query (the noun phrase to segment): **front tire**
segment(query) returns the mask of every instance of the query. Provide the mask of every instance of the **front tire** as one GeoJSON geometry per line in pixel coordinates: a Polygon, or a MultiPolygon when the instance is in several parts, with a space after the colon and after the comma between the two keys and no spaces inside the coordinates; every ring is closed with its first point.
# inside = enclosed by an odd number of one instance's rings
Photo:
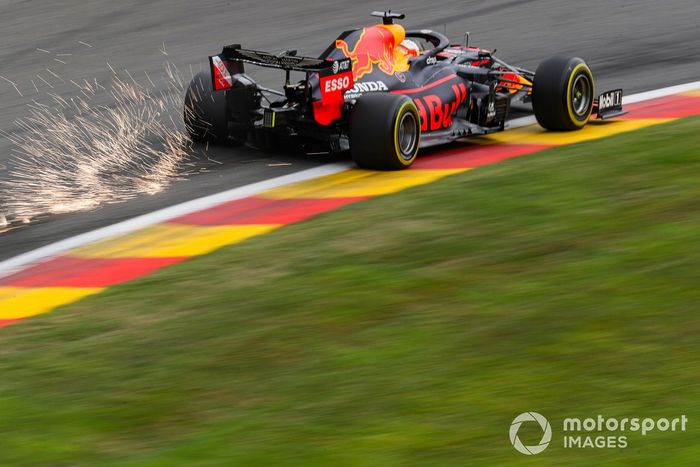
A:
{"type": "Polygon", "coordinates": [[[554,131],[569,131],[581,129],[589,122],[592,111],[595,92],[593,75],[589,67],[582,59],[562,56],[557,56],[542,62],[538,67],[534,77],[532,98],[533,108],[537,121],[543,128],[554,131]]]}
{"type": "Polygon", "coordinates": [[[187,131],[194,142],[203,143],[225,144],[228,140],[228,124],[226,116],[226,97],[224,91],[214,92],[210,72],[202,71],[195,76],[190,83],[185,97],[184,120],[187,131]]]}
{"type": "Polygon", "coordinates": [[[410,167],[416,158],[420,142],[420,118],[414,102],[408,96],[386,93],[371,93],[359,98],[353,109],[350,120],[350,147],[352,158],[359,167],[374,170],[398,170],[410,167]]]}

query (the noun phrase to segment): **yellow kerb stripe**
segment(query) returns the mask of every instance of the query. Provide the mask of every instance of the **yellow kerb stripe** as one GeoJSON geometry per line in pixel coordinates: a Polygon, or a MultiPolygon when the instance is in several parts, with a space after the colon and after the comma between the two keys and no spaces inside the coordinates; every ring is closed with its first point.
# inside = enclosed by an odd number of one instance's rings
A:
{"type": "Polygon", "coordinates": [[[607,122],[591,121],[587,126],[580,130],[568,132],[549,132],[536,125],[529,126],[500,133],[496,133],[480,138],[480,141],[489,143],[524,144],[549,145],[561,145],[572,144],[606,137],[621,133],[627,132],[658,124],[665,123],[674,119],[636,119],[634,120],[612,120],[607,122]]]}
{"type": "Polygon", "coordinates": [[[683,93],[681,95],[693,97],[700,97],[700,89],[696,89],[698,90],[694,90],[683,93]]]}
{"type": "Polygon", "coordinates": [[[78,300],[86,296],[98,293],[104,288],[84,288],[62,287],[33,288],[11,287],[0,287],[0,319],[17,319],[24,318],[48,312],[59,306],[67,304],[78,300]]]}
{"type": "Polygon", "coordinates": [[[465,171],[469,169],[408,170],[385,172],[351,169],[346,171],[272,190],[259,194],[258,196],[275,199],[300,198],[366,197],[382,195],[397,192],[410,187],[429,183],[449,175],[465,171]]]}
{"type": "Polygon", "coordinates": [[[196,226],[169,224],[160,224],[142,229],[121,237],[107,240],[82,247],[70,252],[71,256],[95,258],[146,257],[187,257],[205,254],[229,244],[237,243],[251,237],[269,232],[280,226],[275,224],[222,226],[196,226]]]}

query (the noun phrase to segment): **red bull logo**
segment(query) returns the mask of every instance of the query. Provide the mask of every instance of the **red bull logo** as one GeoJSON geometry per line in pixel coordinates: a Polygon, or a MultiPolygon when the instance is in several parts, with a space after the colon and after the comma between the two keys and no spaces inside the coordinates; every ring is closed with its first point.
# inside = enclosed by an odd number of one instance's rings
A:
{"type": "Polygon", "coordinates": [[[346,57],[351,59],[352,63],[354,79],[358,80],[373,71],[375,65],[385,74],[392,75],[397,72],[403,72],[408,70],[408,62],[405,55],[397,49],[405,37],[405,31],[400,25],[393,24],[389,25],[380,25],[367,27],[363,29],[359,38],[352,49],[345,40],[340,39],[336,41],[336,46],[346,57]]]}

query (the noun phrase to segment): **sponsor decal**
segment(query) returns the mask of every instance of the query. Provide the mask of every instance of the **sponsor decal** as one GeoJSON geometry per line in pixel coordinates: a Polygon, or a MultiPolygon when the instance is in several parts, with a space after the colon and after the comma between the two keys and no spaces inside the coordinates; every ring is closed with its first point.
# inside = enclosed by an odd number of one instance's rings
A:
{"type": "Polygon", "coordinates": [[[348,74],[339,75],[327,78],[323,81],[323,92],[326,93],[345,90],[349,89],[352,82],[352,77],[348,74]]]}
{"type": "Polygon", "coordinates": [[[345,100],[350,101],[356,99],[360,97],[365,93],[372,92],[388,92],[389,90],[388,86],[384,82],[380,81],[366,81],[361,83],[355,83],[354,86],[345,93],[345,100]]]}
{"type": "Polygon", "coordinates": [[[349,59],[345,59],[341,60],[338,60],[334,61],[332,68],[333,74],[336,74],[340,72],[343,72],[351,70],[351,65],[352,61],[349,59]]]}
{"type": "Polygon", "coordinates": [[[434,57],[428,57],[426,60],[426,64],[429,65],[433,65],[437,63],[437,58],[433,56],[434,57]]]}
{"type": "Polygon", "coordinates": [[[351,93],[377,92],[384,92],[389,91],[387,86],[384,82],[380,81],[367,81],[365,82],[357,83],[348,91],[351,93]]]}
{"type": "Polygon", "coordinates": [[[495,102],[491,99],[488,104],[487,111],[487,121],[491,121],[496,115],[495,102]]]}
{"type": "Polygon", "coordinates": [[[615,90],[604,93],[599,97],[599,111],[603,111],[613,109],[622,109],[622,100],[623,92],[620,88],[620,90],[615,90]]]}
{"type": "Polygon", "coordinates": [[[401,61],[397,54],[396,48],[399,44],[401,38],[397,36],[391,25],[378,25],[364,28],[353,48],[344,40],[340,39],[336,40],[336,46],[347,58],[351,59],[354,77],[356,81],[373,72],[375,64],[384,74],[393,75],[396,71],[408,71],[408,61],[401,61]]]}
{"type": "Polygon", "coordinates": [[[354,83],[352,71],[346,71],[342,73],[326,76],[320,76],[319,81],[321,96],[321,100],[313,101],[313,111],[315,121],[321,125],[326,126],[341,116],[344,100],[343,92],[351,88],[354,83]]]}
{"type": "Polygon", "coordinates": [[[324,104],[329,104],[332,102],[339,103],[342,108],[343,97],[342,93],[353,87],[354,82],[351,70],[342,73],[326,76],[319,77],[321,96],[324,104]]]}
{"type": "Polygon", "coordinates": [[[279,56],[263,52],[253,51],[241,49],[237,49],[237,53],[251,60],[257,61],[274,66],[289,68],[297,65],[303,62],[306,58],[297,56],[285,55],[279,56]]]}
{"type": "Polygon", "coordinates": [[[421,131],[432,131],[449,128],[453,122],[452,116],[457,109],[468,98],[468,91],[465,84],[461,82],[451,86],[453,95],[446,103],[438,94],[430,94],[413,99],[418,109],[421,121],[421,131]]]}

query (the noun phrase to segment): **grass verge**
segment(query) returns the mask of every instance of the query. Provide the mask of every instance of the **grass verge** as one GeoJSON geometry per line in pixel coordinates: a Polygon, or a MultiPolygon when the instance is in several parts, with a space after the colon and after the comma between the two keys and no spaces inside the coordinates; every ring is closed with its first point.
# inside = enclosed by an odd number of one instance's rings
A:
{"type": "MultiPolygon", "coordinates": [[[[700,299],[700,161],[697,150],[700,119],[689,119],[595,142],[560,148],[454,176],[440,182],[354,205],[176,266],[0,332],[0,464],[283,465],[591,465],[598,464],[693,465],[699,457],[700,299]],[[598,413],[608,417],[675,417],[685,413],[689,417],[688,432],[628,433],[627,449],[564,449],[561,425],[565,417],[595,417],[598,413]],[[541,454],[527,458],[511,447],[507,430],[515,415],[534,410],[548,417],[554,430],[552,444],[541,454]]],[[[541,435],[526,424],[520,436],[526,444],[535,444],[541,435]]]]}

